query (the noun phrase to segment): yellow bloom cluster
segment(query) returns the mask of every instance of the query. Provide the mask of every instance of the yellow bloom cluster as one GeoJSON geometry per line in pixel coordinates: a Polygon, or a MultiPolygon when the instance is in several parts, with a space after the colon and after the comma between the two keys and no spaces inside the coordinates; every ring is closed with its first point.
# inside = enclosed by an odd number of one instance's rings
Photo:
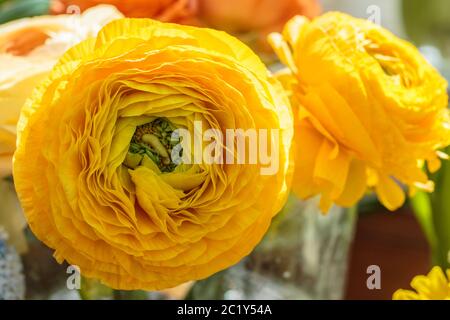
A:
{"type": "MultiPolygon", "coordinates": [[[[74,17],[62,16],[27,19],[0,26],[0,63],[11,67],[0,75],[0,176],[10,173],[8,166],[14,151],[14,182],[30,227],[37,237],[55,251],[55,259],[79,266],[83,275],[100,280],[111,288],[158,290],[207,277],[238,262],[256,246],[267,230],[273,217],[281,210],[289,194],[292,180],[295,193],[303,199],[321,195],[321,210],[327,212],[333,203],[347,207],[355,205],[369,189],[375,190],[381,202],[390,210],[398,209],[405,201],[404,187],[432,191],[434,186],[423,169],[425,163],[432,172],[440,168],[440,158],[448,157],[438,150],[450,145],[450,119],[448,109],[447,83],[413,46],[374,24],[339,13],[329,13],[313,20],[298,16],[287,22],[282,34],[274,33],[268,39],[286,68],[274,78],[255,54],[238,40],[223,32],[143,19],[115,19],[123,17],[115,8],[107,6],[94,8],[74,17]],[[265,162],[176,162],[175,155],[197,159],[196,142],[173,152],[187,137],[173,135],[179,128],[198,138],[198,123],[202,127],[228,137],[228,130],[259,132],[276,129],[281,138],[268,149],[277,155],[277,170],[270,175],[261,174],[265,162]],[[292,159],[295,153],[295,174],[292,159]]],[[[441,270],[433,269],[428,278],[418,277],[411,284],[419,293],[399,290],[395,298],[449,298],[449,286],[441,270]]],[[[224,141],[215,141],[214,155],[225,154],[244,146],[244,161],[256,153],[253,143],[225,145],[224,141]]],[[[209,140],[201,138],[200,153],[209,140]]]]}
{"type": "Polygon", "coordinates": [[[422,275],[416,276],[411,283],[411,287],[415,289],[415,291],[399,289],[394,293],[393,298],[395,300],[450,300],[450,269],[446,271],[447,275],[444,274],[443,270],[439,267],[434,267],[427,276],[422,275]]]}
{"type": "Polygon", "coordinates": [[[431,171],[437,170],[440,165],[439,157],[446,157],[438,150],[450,144],[447,83],[411,44],[399,39],[386,30],[368,21],[354,18],[342,13],[331,12],[311,21],[304,17],[297,16],[288,22],[282,34],[271,34],[270,42],[280,58],[289,69],[278,76],[290,93],[295,115],[296,167],[293,184],[294,192],[303,199],[321,194],[321,209],[326,212],[333,202],[346,207],[356,204],[369,188],[374,188],[381,202],[392,211],[403,205],[405,198],[401,185],[432,191],[433,185],[421,168],[426,160],[431,171]]]}
{"type": "Polygon", "coordinates": [[[56,260],[78,265],[83,275],[96,278],[115,289],[161,289],[175,286],[189,280],[204,278],[236,263],[253,249],[267,230],[272,218],[282,207],[289,192],[291,172],[290,148],[293,132],[289,101],[277,93],[282,87],[269,76],[267,69],[253,52],[235,38],[219,31],[137,19],[122,19],[107,25],[97,36],[72,48],[64,55],[43,85],[38,89],[22,111],[19,127],[18,146],[14,160],[14,176],[17,190],[31,228],[39,238],[55,251],[56,260]],[[175,128],[183,128],[194,134],[194,121],[200,121],[204,128],[213,128],[223,132],[227,129],[280,129],[279,170],[275,175],[260,175],[260,165],[207,163],[175,165],[169,158],[171,142],[168,138],[175,128]]]}

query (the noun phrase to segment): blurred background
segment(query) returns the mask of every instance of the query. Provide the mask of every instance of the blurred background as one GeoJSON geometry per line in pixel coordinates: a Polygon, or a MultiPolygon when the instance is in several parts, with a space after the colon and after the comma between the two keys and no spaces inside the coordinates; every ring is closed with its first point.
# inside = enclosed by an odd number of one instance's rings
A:
{"type": "MultiPolygon", "coordinates": [[[[349,261],[344,297],[348,299],[391,299],[393,293],[396,289],[409,287],[410,280],[416,275],[427,273],[430,268],[431,254],[429,242],[412,209],[414,204],[409,203],[396,213],[390,213],[383,209],[373,197],[369,197],[361,203],[355,229],[354,239],[348,255],[349,261]],[[380,266],[382,273],[381,290],[369,290],[366,285],[367,269],[371,264],[380,266]]],[[[343,11],[360,18],[373,19],[399,36],[412,41],[438,70],[450,80],[450,0],[321,0],[320,4],[323,12],[334,10],[343,11]]],[[[27,291],[25,296],[30,299],[57,298],[78,299],[78,294],[65,290],[66,266],[57,265],[51,257],[51,252],[34,239],[30,231],[25,230],[29,249],[21,256],[24,266],[27,291]]],[[[69,9],[70,1],[29,0],[0,0],[0,22],[2,23],[23,17],[47,14],[51,11],[63,13],[69,9]]],[[[212,26],[225,29],[230,26],[229,32],[234,32],[256,49],[266,61],[270,61],[270,54],[254,33],[248,33],[243,25],[229,19],[224,19],[222,24],[212,26]]],[[[155,293],[155,298],[164,295],[174,298],[182,298],[188,287],[164,293],[155,293]]],[[[97,287],[92,291],[86,290],[87,294],[96,297],[110,294],[106,288],[97,287]]],[[[179,21],[191,23],[194,17],[184,12],[176,17],[179,21]]],[[[437,193],[436,199],[429,199],[431,207],[434,200],[441,201],[448,189],[444,188],[437,193]]],[[[4,202],[0,205],[0,212],[17,205],[13,199],[7,208],[4,202]]],[[[226,16],[242,14],[236,7],[228,10],[226,16]]],[[[211,16],[214,23],[221,14],[212,10],[211,16]]],[[[273,31],[262,26],[251,26],[263,32],[273,31]]],[[[446,206],[441,206],[439,210],[448,215],[446,206]]],[[[212,25],[205,17],[200,24],[212,25]]],[[[313,7],[311,15],[315,16],[317,8],[313,7]]],[[[121,293],[116,291],[115,298],[121,298],[121,293]]],[[[169,15],[160,15],[163,21],[169,15]]],[[[450,169],[444,168],[444,175],[450,169]]],[[[141,293],[135,293],[135,297],[139,297],[141,293]]]]}

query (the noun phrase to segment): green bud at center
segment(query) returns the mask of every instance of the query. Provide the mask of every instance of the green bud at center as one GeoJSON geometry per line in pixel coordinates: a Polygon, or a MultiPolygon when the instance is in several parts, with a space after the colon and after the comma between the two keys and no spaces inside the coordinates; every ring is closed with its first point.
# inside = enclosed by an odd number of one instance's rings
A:
{"type": "Polygon", "coordinates": [[[158,118],[151,122],[137,127],[130,144],[129,151],[123,164],[132,169],[134,169],[138,166],[148,164],[148,160],[150,160],[158,167],[161,172],[172,172],[177,165],[171,160],[171,155],[173,147],[180,143],[180,138],[172,139],[172,133],[177,129],[171,122],[164,118],[158,118]]]}

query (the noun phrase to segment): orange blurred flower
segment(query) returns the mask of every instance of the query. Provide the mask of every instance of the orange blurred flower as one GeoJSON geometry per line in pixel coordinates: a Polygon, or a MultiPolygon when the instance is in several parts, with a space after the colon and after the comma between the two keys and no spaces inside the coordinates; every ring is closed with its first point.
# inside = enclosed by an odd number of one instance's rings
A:
{"type": "Polygon", "coordinates": [[[197,0],[130,0],[126,1],[120,0],[52,0],[51,10],[53,14],[57,14],[66,13],[68,10],[71,11],[71,6],[77,6],[82,11],[99,4],[110,4],[115,6],[125,15],[129,17],[144,18],[152,18],[167,22],[180,22],[187,23],[196,14],[197,0]]]}
{"type": "Polygon", "coordinates": [[[229,0],[225,1],[221,0],[199,0],[199,15],[200,19],[210,26],[219,29],[234,33],[246,32],[254,30],[268,32],[281,30],[285,22],[296,15],[302,15],[311,18],[320,14],[321,8],[317,0],[229,0]]]}
{"type": "Polygon", "coordinates": [[[31,96],[33,90],[48,74],[59,59],[67,49],[85,39],[96,35],[102,27],[113,20],[123,18],[122,14],[113,6],[98,6],[87,11],[81,15],[40,16],[15,20],[0,26],[0,151],[0,179],[11,174],[12,166],[12,157],[16,147],[16,126],[21,109],[27,98],[31,96]]]}

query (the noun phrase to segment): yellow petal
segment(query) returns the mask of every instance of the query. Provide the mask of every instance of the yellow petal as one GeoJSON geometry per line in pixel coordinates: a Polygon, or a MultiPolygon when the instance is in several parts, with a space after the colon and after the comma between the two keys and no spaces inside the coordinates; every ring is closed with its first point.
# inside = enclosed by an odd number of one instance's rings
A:
{"type": "Polygon", "coordinates": [[[392,178],[384,176],[380,176],[377,184],[375,188],[379,199],[384,206],[389,210],[394,211],[400,208],[404,204],[405,198],[405,194],[401,187],[395,182],[392,178]]]}

